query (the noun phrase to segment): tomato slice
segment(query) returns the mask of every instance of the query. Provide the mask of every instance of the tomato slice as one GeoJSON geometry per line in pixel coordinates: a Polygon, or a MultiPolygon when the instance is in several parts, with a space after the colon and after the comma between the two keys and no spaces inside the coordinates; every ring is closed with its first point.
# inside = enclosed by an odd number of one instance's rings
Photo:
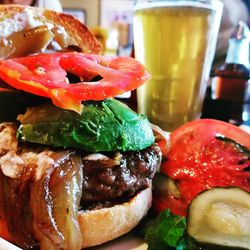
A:
{"type": "Polygon", "coordinates": [[[65,109],[73,110],[80,113],[82,107],[81,102],[88,100],[101,100],[125,93],[138,87],[149,79],[149,74],[141,64],[134,59],[129,57],[105,57],[100,55],[96,55],[80,53],[57,53],[53,54],[41,54],[20,58],[0,60],[0,78],[5,82],[13,87],[33,94],[50,98],[55,105],[65,109]],[[67,77],[67,73],[71,73],[85,80],[79,83],[69,84],[67,77]],[[88,81],[96,76],[102,76],[101,80],[93,82],[88,81]]]}
{"type": "Polygon", "coordinates": [[[158,212],[166,208],[170,208],[172,212],[181,215],[186,215],[188,205],[197,194],[212,187],[221,187],[234,186],[239,187],[250,192],[250,174],[249,170],[250,162],[250,134],[233,125],[220,121],[208,119],[201,119],[189,123],[179,128],[170,134],[170,149],[168,153],[167,160],[162,164],[161,171],[173,180],[178,189],[180,194],[177,198],[166,192],[155,197],[155,207],[158,212]]]}

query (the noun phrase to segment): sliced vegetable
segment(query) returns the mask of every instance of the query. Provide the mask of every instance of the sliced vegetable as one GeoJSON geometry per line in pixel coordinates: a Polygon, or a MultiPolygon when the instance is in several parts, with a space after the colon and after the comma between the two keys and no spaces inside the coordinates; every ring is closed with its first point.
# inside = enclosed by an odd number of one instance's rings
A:
{"type": "Polygon", "coordinates": [[[164,196],[164,195],[167,191],[171,197],[176,197],[174,198],[179,199],[180,197],[180,193],[177,186],[177,183],[165,175],[161,173],[156,173],[156,174],[153,180],[153,185],[154,189],[153,190],[154,194],[158,195],[160,194],[164,196]]]}
{"type": "MultiPolygon", "coordinates": [[[[36,241],[33,235],[32,222],[32,215],[31,210],[29,205],[30,187],[30,176],[25,180],[21,183],[21,181],[17,179],[13,179],[5,176],[0,169],[0,178],[1,186],[0,193],[3,211],[1,212],[4,217],[5,222],[7,222],[8,232],[4,230],[5,235],[21,247],[25,249],[29,246],[33,247],[36,245],[36,241]]],[[[28,175],[32,174],[31,168],[27,174],[28,175]]]]}
{"type": "Polygon", "coordinates": [[[170,212],[171,211],[167,209],[160,214],[149,226],[146,233],[145,238],[146,242],[147,242],[149,247],[147,248],[150,250],[162,250],[167,249],[170,247],[175,247],[177,246],[179,241],[182,237],[186,228],[186,218],[181,216],[175,215],[170,212]]]}
{"type": "Polygon", "coordinates": [[[144,115],[139,115],[117,100],[106,100],[102,102],[95,102],[85,103],[81,115],[71,111],[60,109],[52,105],[43,105],[31,108],[23,115],[18,117],[21,123],[18,132],[18,138],[25,141],[61,147],[66,147],[80,148],[84,150],[93,152],[104,151],[114,151],[119,150],[123,151],[134,150],[141,150],[153,144],[154,138],[150,124],[144,115]]]}
{"type": "Polygon", "coordinates": [[[9,239],[14,243],[23,249],[34,248],[38,245],[38,240],[41,241],[40,250],[64,249],[77,250],[81,248],[82,244],[82,238],[77,217],[80,199],[81,198],[83,177],[81,156],[69,151],[60,151],[56,152],[48,151],[44,151],[40,153],[29,152],[29,157],[19,178],[8,178],[0,169],[0,180],[1,184],[0,195],[0,226],[3,226],[1,219],[4,216],[4,222],[7,222],[8,232],[5,228],[1,228],[9,239]]]}
{"type": "Polygon", "coordinates": [[[238,247],[246,249],[249,249],[250,245],[250,193],[239,188],[232,188],[214,188],[201,193],[195,198],[194,198],[189,207],[187,227],[187,231],[189,235],[199,242],[214,244],[231,247],[238,247]]]}
{"type": "Polygon", "coordinates": [[[23,31],[15,32],[9,36],[1,39],[0,42],[1,46],[0,47],[0,58],[7,58],[22,57],[27,55],[33,53],[41,52],[52,40],[54,36],[53,34],[46,25],[42,25],[37,27],[23,31]]]}
{"type": "Polygon", "coordinates": [[[57,53],[53,54],[42,54],[20,58],[4,60],[0,60],[0,78],[13,87],[33,94],[50,98],[55,105],[62,108],[72,110],[81,113],[82,107],[81,102],[87,100],[101,100],[118,95],[138,87],[149,79],[149,75],[143,66],[133,58],[127,57],[106,57],[98,55],[94,55],[81,53],[57,53]],[[70,84],[66,77],[68,72],[78,76],[84,80],[78,83],[70,84]],[[95,82],[87,82],[98,75],[103,78],[95,82]]]}
{"type": "Polygon", "coordinates": [[[250,176],[248,169],[250,162],[250,134],[233,125],[223,122],[214,120],[204,119],[191,122],[179,128],[170,134],[170,149],[168,152],[167,161],[162,163],[161,172],[167,175],[174,183],[177,188],[180,195],[179,198],[166,191],[155,195],[154,200],[155,210],[160,211],[169,208],[173,213],[185,216],[189,204],[196,195],[203,191],[215,186],[223,187],[236,186],[250,192],[250,184],[249,180],[250,176]]]}
{"type": "Polygon", "coordinates": [[[72,152],[63,157],[59,156],[61,162],[57,162],[54,166],[47,169],[40,179],[34,182],[33,184],[30,203],[33,217],[33,222],[35,230],[35,234],[40,243],[41,250],[54,249],[65,249],[76,250],[81,249],[82,243],[82,238],[78,220],[77,218],[82,189],[82,177],[83,179],[81,157],[73,154],[72,152]]]}

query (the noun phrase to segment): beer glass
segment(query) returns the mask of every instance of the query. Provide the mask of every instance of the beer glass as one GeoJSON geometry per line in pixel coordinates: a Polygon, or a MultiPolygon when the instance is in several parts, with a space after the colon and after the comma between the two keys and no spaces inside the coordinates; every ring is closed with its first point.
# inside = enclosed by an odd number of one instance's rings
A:
{"type": "Polygon", "coordinates": [[[199,118],[207,86],[207,82],[215,52],[216,44],[222,13],[223,5],[220,0],[138,0],[134,7],[134,36],[135,58],[145,65],[151,75],[151,79],[145,84],[137,90],[138,106],[139,113],[146,114],[151,122],[159,126],[164,130],[171,131],[188,121],[199,118]]]}

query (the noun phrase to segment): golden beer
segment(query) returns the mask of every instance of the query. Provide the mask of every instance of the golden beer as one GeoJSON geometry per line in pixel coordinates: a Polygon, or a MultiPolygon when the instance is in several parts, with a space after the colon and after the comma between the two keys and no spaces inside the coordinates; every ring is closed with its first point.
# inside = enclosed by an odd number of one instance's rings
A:
{"type": "Polygon", "coordinates": [[[188,121],[199,118],[207,85],[206,82],[208,78],[214,54],[222,9],[222,5],[219,1],[219,11],[210,4],[204,4],[193,1],[165,1],[154,1],[139,3],[135,6],[134,23],[135,57],[146,66],[151,75],[151,80],[138,89],[137,93],[138,99],[138,111],[147,115],[150,121],[158,125],[165,130],[171,131],[188,121]]]}

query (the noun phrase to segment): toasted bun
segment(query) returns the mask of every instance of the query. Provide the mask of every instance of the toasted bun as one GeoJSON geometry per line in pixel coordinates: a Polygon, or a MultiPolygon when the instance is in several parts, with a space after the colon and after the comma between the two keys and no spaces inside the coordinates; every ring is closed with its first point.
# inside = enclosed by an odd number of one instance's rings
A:
{"type": "Polygon", "coordinates": [[[78,217],[83,239],[83,248],[94,246],[107,242],[116,238],[128,232],[135,227],[146,214],[151,206],[152,198],[152,192],[151,188],[147,188],[139,193],[129,201],[122,204],[118,205],[108,208],[98,209],[100,210],[83,211],[79,212],[79,216],[78,217]]]}
{"type": "MultiPolygon", "coordinates": [[[[134,228],[141,220],[147,213],[151,206],[152,200],[152,188],[147,188],[139,193],[129,201],[109,208],[104,208],[96,210],[86,211],[80,211],[78,217],[80,227],[82,234],[82,248],[85,248],[98,245],[107,242],[116,238],[128,232],[134,228]]],[[[8,240],[9,240],[9,236],[6,225],[5,221],[0,219],[0,236],[8,240]]]]}
{"type": "Polygon", "coordinates": [[[89,53],[99,53],[101,49],[101,45],[91,33],[86,26],[82,23],[76,18],[70,15],[65,13],[61,13],[50,10],[33,7],[17,5],[0,5],[0,32],[1,36],[5,36],[2,34],[7,34],[6,37],[7,37],[15,32],[21,31],[27,29],[34,28],[43,25],[47,25],[50,29],[59,30],[59,32],[63,33],[63,37],[65,45],[73,47],[78,47],[82,52],[89,53]]]}

